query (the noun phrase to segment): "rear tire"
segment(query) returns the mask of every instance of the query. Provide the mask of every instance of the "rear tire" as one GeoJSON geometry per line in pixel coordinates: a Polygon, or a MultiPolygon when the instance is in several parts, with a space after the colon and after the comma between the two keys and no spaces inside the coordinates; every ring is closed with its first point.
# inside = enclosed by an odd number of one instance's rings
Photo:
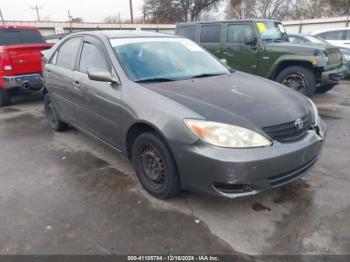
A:
{"type": "Polygon", "coordinates": [[[335,84],[327,84],[329,85],[325,84],[327,85],[322,85],[318,87],[317,88],[316,92],[319,93],[325,93],[329,91],[335,87],[337,85],[335,84]]]}
{"type": "Polygon", "coordinates": [[[10,92],[0,87],[0,107],[3,107],[11,105],[11,96],[10,92]]]}
{"type": "Polygon", "coordinates": [[[305,67],[299,66],[290,66],[285,69],[281,72],[280,72],[276,78],[276,81],[284,85],[302,93],[307,96],[310,97],[316,92],[316,78],[314,73],[309,69],[305,67]]]}
{"type": "Polygon", "coordinates": [[[62,121],[58,118],[56,110],[49,94],[46,94],[44,98],[44,104],[45,114],[51,128],[56,131],[58,132],[66,130],[68,127],[68,125],[64,122],[62,121]]]}
{"type": "Polygon", "coordinates": [[[167,199],[178,195],[181,191],[181,186],[175,162],[166,144],[153,132],[149,132],[139,135],[135,140],[132,153],[132,159],[135,170],[139,180],[145,190],[155,197],[161,199],[167,199]]]}

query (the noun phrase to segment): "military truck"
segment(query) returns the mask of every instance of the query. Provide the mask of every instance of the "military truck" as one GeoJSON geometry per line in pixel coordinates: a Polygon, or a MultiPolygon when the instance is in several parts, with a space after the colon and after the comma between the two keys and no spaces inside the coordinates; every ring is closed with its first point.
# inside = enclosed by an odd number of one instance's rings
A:
{"type": "Polygon", "coordinates": [[[286,30],[280,22],[272,20],[235,20],[231,21],[207,22],[180,23],[176,25],[176,34],[186,37],[196,42],[226,63],[231,67],[238,70],[257,75],[276,81],[301,92],[308,96],[312,96],[315,92],[322,93],[329,91],[343,79],[347,69],[342,62],[342,57],[338,48],[334,47],[314,44],[314,45],[297,44],[289,42],[286,30]]]}

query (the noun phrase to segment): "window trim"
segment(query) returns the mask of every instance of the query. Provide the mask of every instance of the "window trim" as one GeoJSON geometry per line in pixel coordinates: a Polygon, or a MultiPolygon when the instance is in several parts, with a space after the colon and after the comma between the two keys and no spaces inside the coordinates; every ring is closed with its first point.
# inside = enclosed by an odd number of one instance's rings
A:
{"type": "Polygon", "coordinates": [[[221,43],[222,35],[222,31],[223,27],[222,23],[214,23],[210,24],[202,24],[200,25],[199,36],[199,41],[198,41],[199,43],[208,44],[219,44],[221,43]],[[202,39],[202,34],[203,30],[202,32],[203,27],[207,27],[205,26],[219,26],[219,37],[218,42],[211,42],[207,41],[203,42],[202,39]]]}

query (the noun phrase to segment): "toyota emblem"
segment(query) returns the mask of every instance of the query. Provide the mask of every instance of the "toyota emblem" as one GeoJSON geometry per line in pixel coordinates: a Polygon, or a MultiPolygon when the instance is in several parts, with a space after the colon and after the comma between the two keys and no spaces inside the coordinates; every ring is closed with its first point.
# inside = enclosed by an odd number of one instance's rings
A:
{"type": "Polygon", "coordinates": [[[301,129],[302,129],[304,125],[303,120],[299,118],[299,119],[296,120],[294,124],[296,129],[300,130],[301,129]]]}

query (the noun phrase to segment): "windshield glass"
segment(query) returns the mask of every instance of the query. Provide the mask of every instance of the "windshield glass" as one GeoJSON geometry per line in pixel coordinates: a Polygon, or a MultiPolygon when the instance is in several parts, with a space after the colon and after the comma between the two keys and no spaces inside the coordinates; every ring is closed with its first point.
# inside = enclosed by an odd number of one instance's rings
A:
{"type": "Polygon", "coordinates": [[[260,21],[262,22],[257,22],[256,25],[260,33],[261,39],[264,41],[288,41],[288,38],[285,29],[282,24],[274,21],[260,21]]]}
{"type": "Polygon", "coordinates": [[[187,79],[195,77],[203,77],[230,73],[228,69],[211,55],[206,51],[193,42],[187,39],[177,38],[131,38],[127,39],[111,39],[110,41],[120,63],[127,75],[134,81],[139,82],[148,80],[161,81],[171,81],[187,79]]]}

